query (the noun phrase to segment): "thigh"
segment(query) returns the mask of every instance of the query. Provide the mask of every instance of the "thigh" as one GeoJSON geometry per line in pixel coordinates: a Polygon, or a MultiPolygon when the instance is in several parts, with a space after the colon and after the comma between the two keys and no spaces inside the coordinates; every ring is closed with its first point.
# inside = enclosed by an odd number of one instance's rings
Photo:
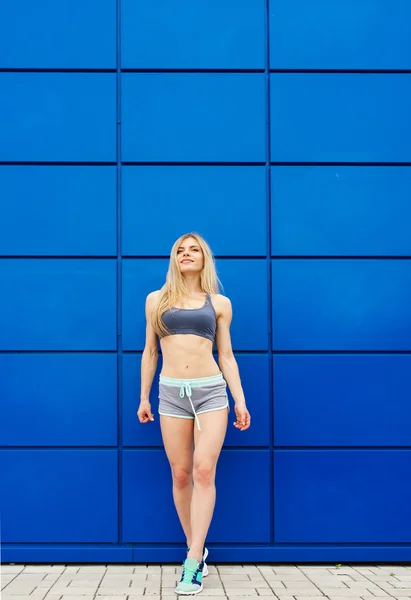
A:
{"type": "Polygon", "coordinates": [[[205,464],[209,466],[216,465],[218,459],[223,445],[226,434],[228,422],[228,408],[210,411],[198,415],[202,431],[198,431],[195,427],[194,434],[194,442],[195,446],[194,455],[194,466],[201,464],[205,464]]]}
{"type": "Polygon", "coordinates": [[[193,465],[194,419],[189,419],[163,415],[159,415],[160,419],[160,427],[164,446],[166,454],[172,469],[177,468],[185,470],[188,472],[192,471],[193,465]]]}

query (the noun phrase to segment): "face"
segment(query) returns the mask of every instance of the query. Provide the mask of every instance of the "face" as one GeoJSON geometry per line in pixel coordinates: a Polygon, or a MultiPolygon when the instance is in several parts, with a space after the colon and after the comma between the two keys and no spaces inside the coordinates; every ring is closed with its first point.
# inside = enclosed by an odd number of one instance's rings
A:
{"type": "Polygon", "coordinates": [[[203,253],[200,247],[194,238],[188,237],[182,241],[177,251],[177,259],[181,273],[194,273],[199,272],[203,269],[204,261],[203,253]]]}

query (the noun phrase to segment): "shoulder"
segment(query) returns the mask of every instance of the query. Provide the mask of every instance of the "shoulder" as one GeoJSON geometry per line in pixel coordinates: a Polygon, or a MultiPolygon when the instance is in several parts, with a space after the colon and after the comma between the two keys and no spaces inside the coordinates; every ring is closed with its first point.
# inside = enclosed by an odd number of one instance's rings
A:
{"type": "Polygon", "coordinates": [[[211,301],[212,301],[216,311],[217,316],[223,315],[227,315],[227,316],[231,315],[232,310],[232,306],[231,301],[228,297],[221,294],[210,294],[211,301]]]}
{"type": "Polygon", "coordinates": [[[160,296],[161,290],[157,290],[150,292],[146,297],[146,308],[151,309],[153,309],[156,305],[160,296]]]}

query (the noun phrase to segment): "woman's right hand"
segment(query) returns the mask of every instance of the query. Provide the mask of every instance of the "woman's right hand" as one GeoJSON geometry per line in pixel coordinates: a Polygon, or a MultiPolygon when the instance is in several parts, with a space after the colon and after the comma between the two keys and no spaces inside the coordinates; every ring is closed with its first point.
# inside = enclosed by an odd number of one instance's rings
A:
{"type": "Polygon", "coordinates": [[[149,401],[141,401],[140,404],[139,408],[137,412],[137,415],[141,423],[146,423],[150,421],[154,421],[154,416],[152,413],[151,409],[151,405],[149,401]]]}

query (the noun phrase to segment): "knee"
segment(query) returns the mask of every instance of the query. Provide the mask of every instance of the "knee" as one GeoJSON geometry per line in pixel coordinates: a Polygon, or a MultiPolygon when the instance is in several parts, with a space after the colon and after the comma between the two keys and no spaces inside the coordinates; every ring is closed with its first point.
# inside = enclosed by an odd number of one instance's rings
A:
{"type": "Polygon", "coordinates": [[[176,487],[180,489],[184,488],[189,485],[192,485],[193,475],[192,477],[192,472],[186,469],[179,467],[173,467],[172,471],[173,483],[176,487]]]}
{"type": "Polygon", "coordinates": [[[206,462],[202,462],[194,466],[194,482],[200,485],[205,486],[209,486],[214,484],[215,472],[215,465],[206,462]]]}

